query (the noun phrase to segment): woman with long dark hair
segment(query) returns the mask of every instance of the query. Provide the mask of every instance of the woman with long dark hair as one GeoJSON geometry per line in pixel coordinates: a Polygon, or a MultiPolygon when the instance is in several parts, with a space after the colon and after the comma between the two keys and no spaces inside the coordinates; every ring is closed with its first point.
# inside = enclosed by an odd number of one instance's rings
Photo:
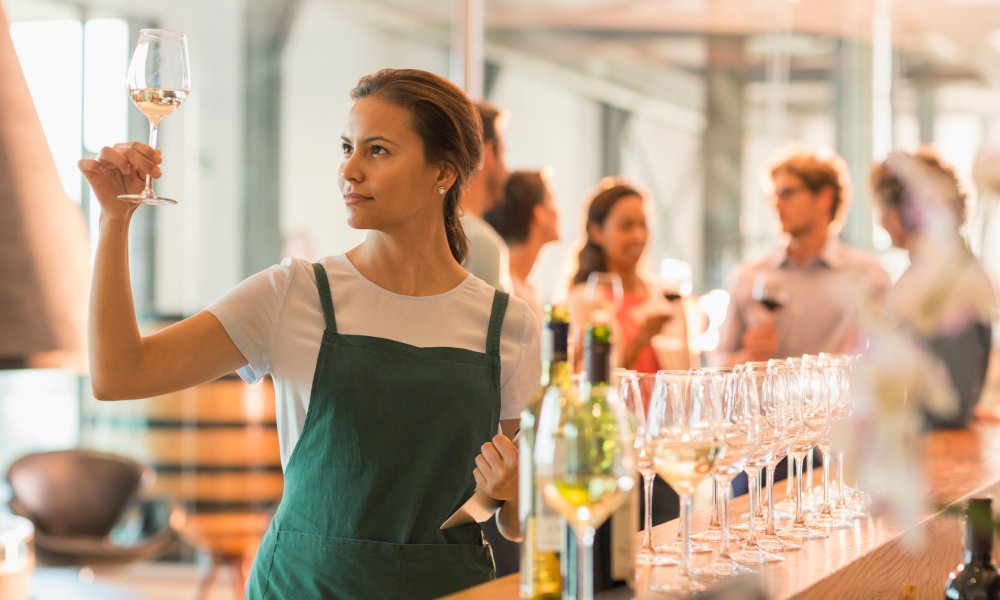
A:
{"type": "Polygon", "coordinates": [[[540,371],[538,326],[526,305],[467,273],[460,265],[468,246],[456,213],[461,190],[480,163],[483,151],[482,128],[475,107],[457,87],[440,77],[423,71],[387,69],[362,78],[351,92],[352,104],[341,140],[340,190],[350,226],[369,231],[362,245],[312,264],[292,258],[252,276],[203,311],[146,338],[139,334],[129,283],[127,233],[135,206],[117,199],[119,194],[141,190],[146,176],[159,177],[160,152],[135,141],[102,149],[97,159],[79,163],[103,208],[91,300],[90,339],[91,374],[95,397],[108,400],[149,397],[208,382],[236,369],[249,382],[270,373],[275,382],[279,439],[285,484],[283,498],[255,558],[247,593],[249,598],[430,598],[444,595],[493,578],[492,561],[475,522],[443,530],[440,525],[478,489],[504,502],[496,518],[506,536],[517,538],[517,449],[498,429],[512,435],[521,410],[536,389],[540,371]]]}
{"type": "MultiPolygon", "coordinates": [[[[661,369],[687,369],[691,363],[684,312],[679,300],[658,285],[653,278],[643,274],[642,263],[649,236],[645,195],[638,187],[623,179],[611,178],[603,180],[588,202],[584,243],[578,255],[578,266],[573,278],[569,301],[579,349],[583,327],[592,319],[593,298],[587,298],[587,281],[595,273],[611,273],[620,280],[622,294],[612,316],[614,343],[613,360],[616,366],[643,372],[655,372],[661,369]]],[[[582,353],[576,352],[579,361],[582,353]]]]}

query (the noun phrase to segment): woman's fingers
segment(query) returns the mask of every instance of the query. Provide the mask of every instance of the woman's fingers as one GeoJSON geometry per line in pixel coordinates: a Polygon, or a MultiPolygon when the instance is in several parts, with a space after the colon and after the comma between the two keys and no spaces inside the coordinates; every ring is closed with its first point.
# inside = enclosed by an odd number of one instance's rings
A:
{"type": "Polygon", "coordinates": [[[119,150],[117,146],[113,148],[106,146],[101,149],[97,156],[97,161],[105,166],[112,166],[118,169],[124,175],[128,175],[132,173],[133,169],[125,155],[119,150]]]}

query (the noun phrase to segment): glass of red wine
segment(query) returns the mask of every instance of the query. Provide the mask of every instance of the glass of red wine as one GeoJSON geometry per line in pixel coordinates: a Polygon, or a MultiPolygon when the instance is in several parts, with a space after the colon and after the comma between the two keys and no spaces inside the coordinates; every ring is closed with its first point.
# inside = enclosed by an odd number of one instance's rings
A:
{"type": "Polygon", "coordinates": [[[779,271],[762,271],[756,274],[752,288],[752,296],[754,300],[758,302],[768,311],[772,313],[777,312],[786,305],[788,299],[785,279],[783,274],[779,271]]]}

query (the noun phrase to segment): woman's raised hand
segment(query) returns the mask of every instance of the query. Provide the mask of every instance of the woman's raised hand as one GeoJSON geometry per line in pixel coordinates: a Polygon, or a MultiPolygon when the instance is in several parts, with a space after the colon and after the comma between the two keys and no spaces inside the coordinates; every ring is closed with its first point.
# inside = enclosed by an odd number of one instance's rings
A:
{"type": "Polygon", "coordinates": [[[117,217],[129,216],[139,205],[118,199],[119,194],[138,194],[144,188],[146,175],[156,179],[162,175],[158,165],[162,159],[159,151],[141,142],[126,142],[110,147],[104,147],[95,159],[83,159],[79,161],[78,167],[89,183],[102,207],[103,213],[108,216],[117,217]]]}

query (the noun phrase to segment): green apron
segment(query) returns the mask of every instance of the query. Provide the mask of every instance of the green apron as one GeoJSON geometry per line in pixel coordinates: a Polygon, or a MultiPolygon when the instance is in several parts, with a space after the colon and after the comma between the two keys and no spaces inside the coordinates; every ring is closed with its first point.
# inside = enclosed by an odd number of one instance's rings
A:
{"type": "Polygon", "coordinates": [[[327,275],[320,263],[314,266],[325,323],[305,424],[285,470],[283,498],[255,556],[246,598],[296,600],[338,598],[436,598],[494,578],[492,558],[476,523],[440,531],[439,526],[474,493],[474,458],[498,430],[500,399],[500,333],[509,295],[498,291],[494,296],[485,353],[448,347],[420,348],[388,339],[338,334],[327,275]]]}

